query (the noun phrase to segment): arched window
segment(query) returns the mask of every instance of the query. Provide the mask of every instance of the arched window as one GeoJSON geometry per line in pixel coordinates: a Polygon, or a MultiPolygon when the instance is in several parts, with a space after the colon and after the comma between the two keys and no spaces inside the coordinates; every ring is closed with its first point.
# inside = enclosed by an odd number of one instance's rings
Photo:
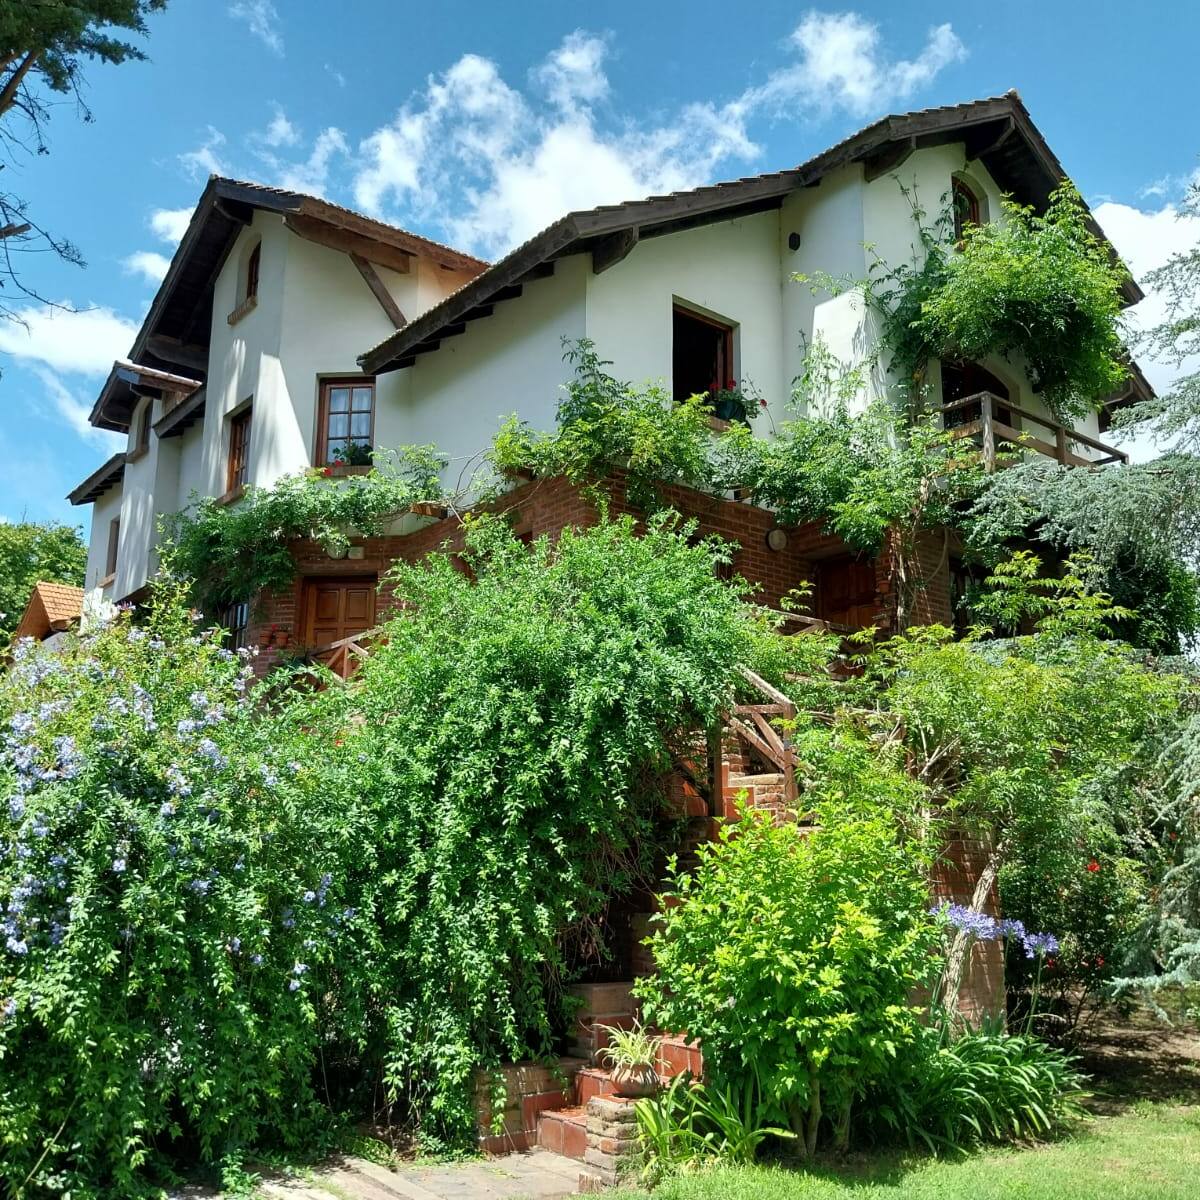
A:
{"type": "Polygon", "coordinates": [[[984,219],[979,197],[971,186],[963,179],[955,177],[952,182],[952,205],[955,242],[962,242],[967,226],[979,226],[984,219]]]}
{"type": "MultiPolygon", "coordinates": [[[[995,417],[999,421],[1014,428],[1019,428],[1016,416],[1003,402],[1012,399],[1009,386],[991,372],[976,362],[964,360],[956,361],[945,360],[941,363],[942,403],[946,405],[987,392],[1000,401],[994,408],[995,417]]],[[[981,415],[981,404],[974,402],[944,412],[944,427],[948,429],[979,420],[981,415]]]]}

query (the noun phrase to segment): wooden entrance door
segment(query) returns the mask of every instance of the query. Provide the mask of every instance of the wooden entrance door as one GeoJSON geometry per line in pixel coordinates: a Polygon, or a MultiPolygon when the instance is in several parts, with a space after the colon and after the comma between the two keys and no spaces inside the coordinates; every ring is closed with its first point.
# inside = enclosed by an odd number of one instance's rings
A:
{"type": "Polygon", "coordinates": [[[316,648],[328,645],[372,628],[375,622],[377,577],[372,575],[341,578],[310,579],[305,581],[303,602],[305,645],[316,648]]]}

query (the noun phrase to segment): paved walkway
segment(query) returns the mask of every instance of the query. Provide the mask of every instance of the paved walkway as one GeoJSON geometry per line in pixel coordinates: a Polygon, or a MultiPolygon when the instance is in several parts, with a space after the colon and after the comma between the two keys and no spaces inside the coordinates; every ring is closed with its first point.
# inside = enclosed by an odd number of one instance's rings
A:
{"type": "Polygon", "coordinates": [[[519,1200],[552,1200],[577,1194],[582,1163],[541,1149],[470,1162],[423,1166],[409,1165],[394,1171],[358,1158],[342,1158],[300,1178],[265,1181],[256,1193],[265,1200],[468,1200],[519,1200]]]}

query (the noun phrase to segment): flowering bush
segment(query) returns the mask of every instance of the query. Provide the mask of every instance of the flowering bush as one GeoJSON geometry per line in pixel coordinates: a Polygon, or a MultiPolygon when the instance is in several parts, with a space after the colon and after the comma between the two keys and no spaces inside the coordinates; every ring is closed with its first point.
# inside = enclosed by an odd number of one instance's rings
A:
{"type": "Polygon", "coordinates": [[[123,616],[59,656],[23,642],[0,684],[0,1170],[12,1189],[68,1191],[75,1197],[137,1195],[164,1154],[218,1159],[230,1147],[274,1137],[294,1142],[310,1135],[317,1111],[310,1085],[321,979],[346,922],[336,865],[342,836],[335,798],[320,787],[306,765],[317,758],[294,732],[282,738],[270,713],[257,710],[246,663],[220,646],[218,634],[198,632],[176,599],[167,597],[140,628],[123,616]]]}

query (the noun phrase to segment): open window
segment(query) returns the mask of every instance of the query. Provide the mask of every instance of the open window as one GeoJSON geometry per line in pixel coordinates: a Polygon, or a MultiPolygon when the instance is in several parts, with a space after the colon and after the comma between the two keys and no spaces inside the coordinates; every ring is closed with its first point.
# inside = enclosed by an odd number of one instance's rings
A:
{"type": "Polygon", "coordinates": [[[674,400],[680,402],[694,395],[708,395],[736,389],[733,355],[733,326],[676,304],[673,313],[672,376],[674,400]]]}
{"type": "Polygon", "coordinates": [[[222,624],[229,634],[227,645],[231,649],[236,650],[245,647],[247,643],[247,632],[249,624],[250,605],[249,601],[241,601],[228,606],[222,616],[222,624]]]}
{"type": "Polygon", "coordinates": [[[228,443],[229,447],[226,488],[227,493],[233,493],[245,487],[248,482],[252,411],[252,405],[248,401],[228,417],[228,443]]]}
{"type": "Polygon", "coordinates": [[[331,379],[322,382],[319,409],[316,466],[370,467],[373,446],[375,384],[373,378],[331,379]]]}

